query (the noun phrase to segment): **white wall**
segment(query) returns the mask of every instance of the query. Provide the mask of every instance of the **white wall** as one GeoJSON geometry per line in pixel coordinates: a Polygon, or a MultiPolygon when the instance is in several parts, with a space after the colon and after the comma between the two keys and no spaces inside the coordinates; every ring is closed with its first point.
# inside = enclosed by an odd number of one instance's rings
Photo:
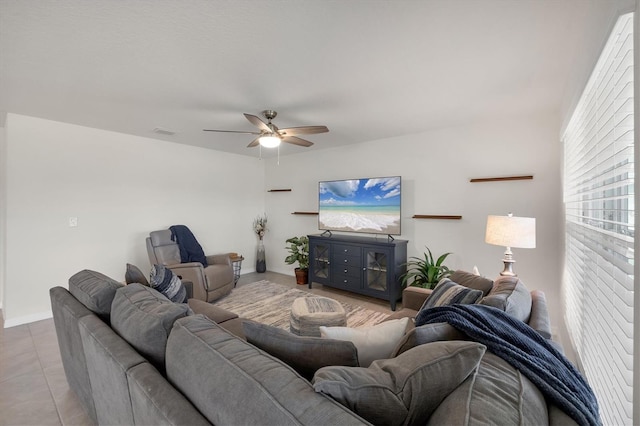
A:
{"type": "Polygon", "coordinates": [[[264,211],[264,162],[254,158],[28,117],[9,113],[6,125],[6,217],[7,231],[6,235],[4,305],[5,327],[50,316],[49,288],[57,285],[66,286],[69,276],[82,269],[93,269],[119,280],[124,280],[125,263],[134,263],[147,272],[150,268],[144,240],[149,231],[166,228],[174,224],[185,224],[191,228],[207,254],[232,251],[244,254],[247,259],[243,265],[243,272],[249,270],[254,262],[255,237],[251,226],[253,218],[264,211]],[[78,217],[78,227],[68,226],[69,217],[78,217]]]}
{"type": "Polygon", "coordinates": [[[558,141],[559,121],[554,115],[516,119],[512,118],[432,131],[426,133],[370,142],[338,149],[310,152],[281,158],[279,167],[273,159],[267,160],[266,188],[292,188],[292,193],[268,193],[265,206],[271,220],[267,243],[267,269],[292,274],[294,266],[285,265],[286,251],[284,241],[290,236],[317,233],[317,216],[297,216],[289,214],[294,211],[318,211],[317,183],[321,180],[402,175],[402,234],[399,238],[408,240],[409,256],[421,256],[427,245],[435,255],[453,251],[446,263],[450,268],[471,270],[476,264],[482,274],[492,278],[496,278],[504,265],[501,261],[504,249],[484,243],[486,219],[489,214],[505,215],[511,211],[517,216],[535,217],[537,221],[537,249],[514,249],[515,270],[528,288],[545,290],[550,306],[553,326],[562,325],[563,317],[558,300],[558,288],[560,284],[561,225],[560,146],[558,141]],[[472,178],[518,175],[534,174],[534,180],[488,183],[469,183],[472,178]],[[462,220],[420,220],[410,218],[415,214],[462,215],[462,220]]]}
{"type": "Polygon", "coordinates": [[[409,256],[420,256],[428,245],[436,255],[448,251],[455,253],[446,262],[452,268],[470,270],[476,264],[482,273],[493,278],[501,271],[503,248],[484,244],[484,232],[487,215],[509,213],[537,218],[537,249],[515,249],[516,271],[528,287],[543,289],[548,295],[553,325],[561,325],[562,316],[558,301],[561,247],[560,150],[557,119],[547,116],[513,119],[449,128],[329,150],[323,150],[282,157],[278,166],[275,158],[263,160],[155,140],[10,114],[6,126],[7,195],[6,274],[4,309],[7,327],[50,315],[48,289],[55,285],[65,286],[70,275],[84,268],[95,269],[117,279],[123,279],[125,262],[134,263],[144,269],[149,267],[144,241],[149,231],[180,223],[188,224],[208,253],[235,251],[244,254],[243,273],[254,269],[256,238],[250,226],[255,216],[265,211],[270,217],[266,237],[267,269],[293,275],[293,266],[285,265],[285,241],[289,236],[317,233],[317,216],[291,216],[292,211],[317,211],[317,183],[321,180],[375,176],[401,175],[403,179],[403,218],[401,238],[409,240],[409,256]],[[470,183],[469,178],[512,175],[534,174],[533,181],[470,183]],[[462,220],[412,220],[414,214],[462,214],[462,220]],[[79,227],[69,228],[67,218],[78,217],[79,227]],[[292,188],[292,192],[266,193],[266,189],[292,188]]]}

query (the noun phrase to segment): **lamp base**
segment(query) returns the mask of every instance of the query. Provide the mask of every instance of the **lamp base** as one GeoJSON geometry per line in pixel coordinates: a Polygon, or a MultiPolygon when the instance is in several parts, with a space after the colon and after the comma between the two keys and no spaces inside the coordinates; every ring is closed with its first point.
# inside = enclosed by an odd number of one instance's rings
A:
{"type": "Polygon", "coordinates": [[[513,268],[512,266],[515,261],[513,258],[513,255],[510,247],[506,247],[506,251],[505,251],[503,260],[504,266],[504,270],[499,274],[502,276],[516,276],[518,275],[513,272],[513,268]]]}
{"type": "Polygon", "coordinates": [[[516,262],[513,260],[509,260],[503,259],[504,265],[504,270],[499,274],[502,276],[516,276],[518,275],[513,272],[512,264],[516,262]]]}

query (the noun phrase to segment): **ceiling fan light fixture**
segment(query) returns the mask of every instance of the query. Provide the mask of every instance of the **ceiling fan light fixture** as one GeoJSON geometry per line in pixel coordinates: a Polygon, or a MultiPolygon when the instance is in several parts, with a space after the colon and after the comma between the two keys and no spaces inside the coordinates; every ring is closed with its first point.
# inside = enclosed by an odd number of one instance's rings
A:
{"type": "Polygon", "coordinates": [[[260,145],[266,148],[274,148],[279,146],[281,142],[281,141],[280,137],[273,135],[268,135],[260,137],[259,141],[260,145]]]}

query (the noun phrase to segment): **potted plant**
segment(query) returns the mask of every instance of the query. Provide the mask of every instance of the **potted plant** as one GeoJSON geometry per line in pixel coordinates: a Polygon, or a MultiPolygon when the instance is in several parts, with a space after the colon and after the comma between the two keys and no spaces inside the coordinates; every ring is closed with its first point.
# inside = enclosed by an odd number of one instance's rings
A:
{"type": "Polygon", "coordinates": [[[290,254],[286,257],[285,262],[290,265],[297,262],[299,266],[295,270],[297,284],[303,285],[308,283],[309,253],[309,241],[307,236],[303,236],[299,237],[291,237],[285,241],[290,244],[287,248],[290,254]]]}
{"type": "Polygon", "coordinates": [[[424,258],[412,257],[410,261],[406,263],[407,269],[406,273],[401,276],[401,281],[403,288],[408,285],[431,289],[443,278],[447,277],[452,273],[447,266],[443,265],[443,262],[450,253],[446,253],[442,255],[434,262],[434,258],[429,248],[427,246],[427,253],[424,253],[424,258]]]}

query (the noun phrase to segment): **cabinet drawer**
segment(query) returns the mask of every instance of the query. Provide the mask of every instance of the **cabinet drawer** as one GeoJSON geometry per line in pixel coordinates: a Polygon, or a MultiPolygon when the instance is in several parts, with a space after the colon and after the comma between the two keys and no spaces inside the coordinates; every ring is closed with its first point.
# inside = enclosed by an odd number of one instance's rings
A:
{"type": "Polygon", "coordinates": [[[348,245],[334,244],[334,256],[338,257],[347,256],[352,257],[357,256],[359,260],[361,256],[361,247],[352,246],[348,245]]]}
{"type": "Polygon", "coordinates": [[[361,267],[356,265],[350,266],[336,265],[332,265],[332,271],[331,271],[333,275],[336,279],[340,279],[344,277],[352,277],[360,279],[361,275],[362,269],[361,267]]]}
{"type": "Polygon", "coordinates": [[[332,266],[333,265],[338,268],[342,267],[353,266],[361,266],[361,256],[349,256],[337,254],[333,258],[332,266]]]}
{"type": "Polygon", "coordinates": [[[332,280],[333,285],[339,288],[348,289],[359,289],[361,280],[361,276],[354,276],[343,274],[339,275],[333,275],[332,280]]]}

